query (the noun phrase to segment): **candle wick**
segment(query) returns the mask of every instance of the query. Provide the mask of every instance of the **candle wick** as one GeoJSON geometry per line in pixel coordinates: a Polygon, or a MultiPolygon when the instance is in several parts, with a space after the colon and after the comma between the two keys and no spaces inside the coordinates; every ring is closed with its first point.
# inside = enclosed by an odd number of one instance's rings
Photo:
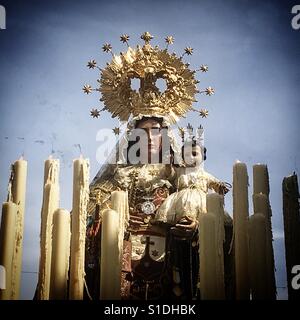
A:
{"type": "Polygon", "coordinates": [[[81,155],[82,153],[82,149],[80,144],[74,144],[74,146],[76,149],[77,147],[81,155]]]}

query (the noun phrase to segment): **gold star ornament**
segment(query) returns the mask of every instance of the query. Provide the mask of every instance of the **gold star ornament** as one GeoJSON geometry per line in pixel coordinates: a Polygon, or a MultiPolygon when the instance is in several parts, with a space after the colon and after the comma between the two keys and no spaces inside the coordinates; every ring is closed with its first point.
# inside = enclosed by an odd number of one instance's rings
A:
{"type": "MultiPolygon", "coordinates": [[[[113,58],[111,62],[106,64],[105,68],[102,70],[94,59],[88,61],[87,66],[90,69],[98,69],[101,73],[100,77],[97,81],[98,85],[93,87],[87,84],[82,88],[85,94],[90,94],[94,91],[102,93],[100,101],[104,103],[104,109],[91,109],[91,116],[95,118],[99,117],[100,112],[105,110],[111,113],[113,118],[118,117],[120,121],[128,121],[132,116],[143,115],[164,116],[169,124],[174,124],[189,111],[193,110],[199,114],[200,111],[193,108],[193,103],[198,101],[196,99],[196,93],[205,94],[209,96],[214,94],[214,89],[209,87],[199,90],[196,85],[200,82],[195,77],[196,71],[208,72],[208,66],[199,64],[198,70],[192,70],[187,62],[181,58],[186,55],[193,55],[193,48],[189,46],[185,47],[181,56],[177,56],[177,54],[168,52],[168,46],[174,43],[174,37],[170,35],[166,35],[164,39],[166,45],[164,49],[149,44],[154,37],[148,31],[143,33],[140,37],[143,41],[145,45],[139,45],[135,48],[128,45],[129,35],[124,33],[120,35],[119,39],[129,47],[125,52],[115,55],[111,43],[104,43],[102,47],[103,52],[111,54],[113,58]],[[163,78],[167,85],[168,89],[161,94],[155,82],[157,78],[163,78]],[[131,86],[131,82],[132,78],[139,78],[141,83],[139,90],[134,90],[131,86]]],[[[181,136],[190,132],[192,128],[185,130],[180,129],[181,136]]],[[[119,135],[119,128],[114,128],[114,134],[119,135]]],[[[202,117],[207,117],[207,112],[201,112],[202,117]]]]}
{"type": "Polygon", "coordinates": [[[153,39],[153,36],[147,31],[148,32],[144,32],[141,36],[141,39],[145,41],[146,45],[147,44],[153,39]]]}
{"type": "Polygon", "coordinates": [[[109,52],[113,49],[112,48],[111,44],[107,43],[103,45],[102,48],[103,52],[109,52]]]}
{"type": "Polygon", "coordinates": [[[120,128],[118,127],[114,127],[116,128],[112,129],[115,135],[119,135],[120,133],[120,128]]]}
{"type": "Polygon", "coordinates": [[[205,91],[206,95],[210,96],[214,94],[215,92],[215,90],[211,87],[210,86],[206,88],[205,91]]]}
{"type": "Polygon", "coordinates": [[[120,41],[123,43],[127,43],[128,42],[130,37],[128,36],[130,35],[124,34],[120,36],[120,41]]]}
{"type": "Polygon", "coordinates": [[[84,85],[83,89],[81,89],[85,92],[83,93],[89,94],[93,91],[92,87],[89,85],[84,85]]]}
{"type": "Polygon", "coordinates": [[[201,65],[200,67],[200,71],[205,72],[209,71],[208,70],[208,66],[206,65],[201,65]]]}
{"type": "Polygon", "coordinates": [[[95,109],[91,109],[90,114],[93,118],[98,118],[100,115],[100,111],[98,109],[94,108],[95,109]]]}
{"type": "Polygon", "coordinates": [[[207,109],[202,109],[199,111],[199,115],[203,118],[207,118],[209,113],[207,109]]]}
{"type": "Polygon", "coordinates": [[[165,38],[165,42],[167,43],[167,45],[173,44],[174,43],[174,39],[173,36],[168,36],[165,38]]]}
{"type": "Polygon", "coordinates": [[[90,60],[87,65],[87,66],[89,69],[93,69],[97,67],[97,62],[93,59],[94,60],[90,60]]]}
{"type": "Polygon", "coordinates": [[[185,53],[185,54],[190,55],[194,54],[193,53],[193,48],[191,47],[187,47],[184,49],[185,53]]]}

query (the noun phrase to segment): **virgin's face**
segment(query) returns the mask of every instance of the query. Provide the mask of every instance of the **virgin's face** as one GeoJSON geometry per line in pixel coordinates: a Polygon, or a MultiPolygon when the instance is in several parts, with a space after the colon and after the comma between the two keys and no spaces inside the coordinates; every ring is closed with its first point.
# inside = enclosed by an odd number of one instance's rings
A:
{"type": "Polygon", "coordinates": [[[148,119],[144,121],[142,121],[138,124],[137,128],[142,129],[147,133],[148,137],[148,147],[147,145],[148,151],[148,157],[152,155],[158,155],[161,149],[162,143],[162,137],[160,129],[161,129],[161,124],[155,120],[153,119],[148,119]]]}

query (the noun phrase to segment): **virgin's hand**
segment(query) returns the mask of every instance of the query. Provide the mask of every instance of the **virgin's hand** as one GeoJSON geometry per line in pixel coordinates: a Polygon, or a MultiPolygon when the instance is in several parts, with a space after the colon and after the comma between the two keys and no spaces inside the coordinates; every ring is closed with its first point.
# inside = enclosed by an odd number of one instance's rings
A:
{"type": "Polygon", "coordinates": [[[181,218],[175,226],[175,227],[180,229],[189,231],[193,231],[197,228],[198,224],[198,222],[196,220],[192,219],[187,216],[186,216],[182,218],[181,218]]]}
{"type": "Polygon", "coordinates": [[[173,227],[171,229],[172,234],[179,237],[191,237],[194,235],[198,225],[198,222],[188,217],[183,217],[183,218],[179,220],[177,224],[173,227]]]}

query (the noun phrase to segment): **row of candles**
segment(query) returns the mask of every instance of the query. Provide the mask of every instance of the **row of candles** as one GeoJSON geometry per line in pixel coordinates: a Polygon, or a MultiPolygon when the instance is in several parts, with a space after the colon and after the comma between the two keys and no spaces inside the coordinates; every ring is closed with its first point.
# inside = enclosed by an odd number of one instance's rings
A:
{"type": "MultiPolygon", "coordinates": [[[[276,299],[276,293],[272,230],[271,223],[271,209],[269,199],[269,185],[268,170],[266,165],[258,164],[253,166],[253,208],[254,213],[249,217],[248,187],[249,185],[248,178],[247,167],[244,163],[238,162],[233,165],[233,243],[235,275],[235,296],[237,300],[247,300],[251,298],[256,300],[267,299],[276,299]]],[[[206,203],[208,212],[200,217],[200,246],[199,250],[200,258],[200,282],[201,298],[205,300],[216,299],[225,299],[224,262],[224,256],[223,245],[225,240],[224,223],[224,197],[215,193],[207,195],[206,203]]]]}
{"type": "MultiPolygon", "coordinates": [[[[249,185],[247,167],[244,163],[236,162],[233,167],[233,244],[232,249],[234,257],[235,280],[235,296],[237,300],[247,300],[251,298],[256,300],[267,299],[276,299],[275,273],[273,247],[272,243],[271,210],[269,199],[269,183],[267,165],[257,164],[253,166],[253,205],[254,213],[249,217],[248,189],[249,185]]],[[[201,215],[199,221],[200,291],[202,300],[225,300],[224,244],[225,239],[224,218],[224,196],[215,193],[211,193],[206,195],[206,213],[201,215]]],[[[123,218],[126,205],[126,197],[119,197],[118,201],[113,201],[112,209],[107,209],[103,212],[102,229],[100,299],[120,299],[120,282],[121,262],[119,257],[122,252],[122,246],[119,241],[120,237],[120,225],[124,219],[120,219],[120,212],[123,218]],[[112,260],[106,258],[109,254],[112,260]]]]}
{"type": "MultiPolygon", "coordinates": [[[[248,177],[247,168],[244,163],[237,162],[233,168],[233,210],[234,238],[233,245],[235,268],[236,298],[240,300],[249,299],[251,294],[252,299],[275,299],[276,293],[275,285],[274,262],[272,242],[271,211],[269,200],[269,183],[267,166],[259,164],[253,166],[253,202],[254,214],[249,217],[248,188],[248,177]]],[[[224,197],[215,193],[207,194],[206,205],[208,212],[200,216],[199,226],[200,284],[201,299],[205,300],[216,299],[225,299],[224,254],[223,248],[225,239],[224,220],[224,197]]],[[[102,223],[101,269],[100,286],[100,299],[120,299],[120,281],[122,244],[120,244],[123,234],[120,230],[124,230],[124,218],[126,214],[127,199],[125,194],[122,198],[121,191],[112,195],[112,209],[108,209],[103,212],[102,223]]]]}
{"type": "MultiPolygon", "coordinates": [[[[36,294],[36,298],[40,300],[57,299],[82,299],[84,286],[84,267],[87,206],[89,197],[89,161],[81,157],[73,161],[73,196],[72,213],[59,207],[59,160],[50,158],[45,161],[43,196],[41,215],[40,244],[40,254],[38,282],[36,294]],[[68,277],[70,284],[68,293],[68,277]]],[[[26,190],[27,160],[21,159],[12,164],[12,173],[9,185],[9,192],[7,202],[3,203],[2,210],[0,246],[0,264],[5,268],[5,289],[0,290],[0,300],[19,300],[21,277],[25,198],[26,190]]]]}
{"type": "MultiPolygon", "coordinates": [[[[38,300],[59,299],[70,299],[79,300],[83,299],[85,273],[84,268],[87,206],[89,197],[89,160],[81,157],[73,162],[73,200],[71,213],[59,207],[59,160],[50,158],[45,161],[43,199],[41,217],[39,274],[36,296],[38,300]]],[[[259,164],[253,166],[253,200],[254,214],[249,217],[248,191],[248,177],[247,168],[244,163],[236,162],[233,167],[233,208],[235,272],[236,299],[249,299],[251,291],[252,299],[275,298],[274,262],[272,245],[271,212],[269,201],[269,183],[267,166],[259,164]]],[[[12,174],[7,202],[3,203],[2,212],[0,246],[0,265],[4,266],[6,273],[6,289],[0,291],[0,299],[19,299],[22,262],[22,251],[27,165],[23,158],[12,164],[12,174]]],[[[200,260],[200,287],[202,299],[225,299],[224,268],[224,256],[223,245],[225,240],[224,221],[224,197],[215,193],[207,194],[207,213],[200,216],[199,224],[200,246],[199,250],[200,260]]],[[[123,237],[129,216],[127,193],[123,191],[114,191],[112,195],[112,208],[104,210],[102,217],[101,264],[100,287],[100,299],[120,299],[121,268],[123,237]]]]}

